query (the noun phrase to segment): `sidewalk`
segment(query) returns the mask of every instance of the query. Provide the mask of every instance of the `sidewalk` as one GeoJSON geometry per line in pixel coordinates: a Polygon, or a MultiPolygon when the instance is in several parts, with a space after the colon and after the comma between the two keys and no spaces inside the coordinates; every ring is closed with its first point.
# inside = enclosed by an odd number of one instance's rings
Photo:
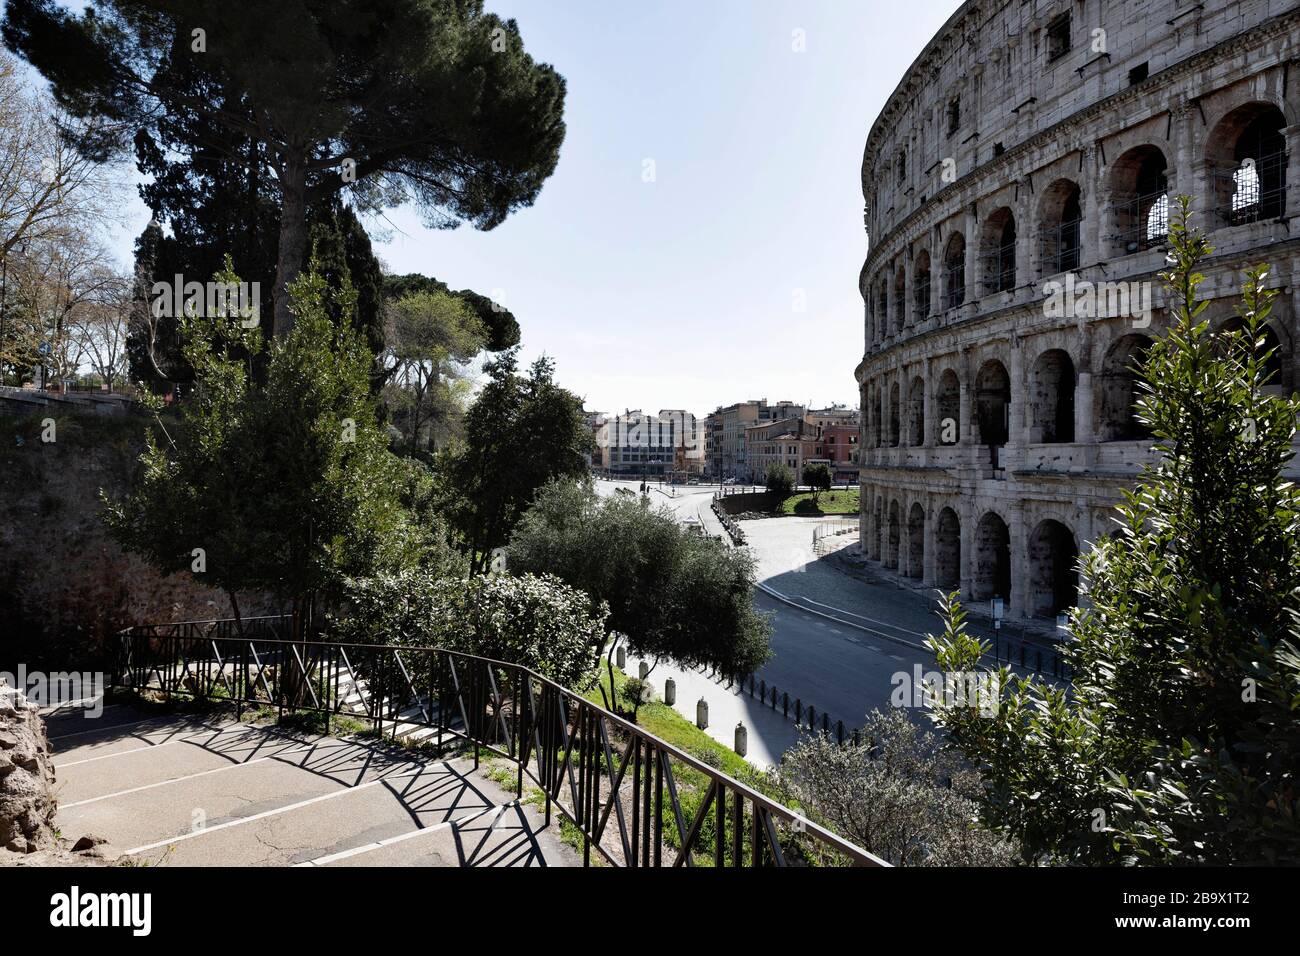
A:
{"type": "MultiPolygon", "coordinates": [[[[729,748],[734,748],[736,724],[743,723],[748,731],[747,761],[761,768],[770,768],[778,763],[780,755],[797,741],[800,734],[793,721],[783,717],[780,710],[774,711],[742,693],[739,686],[728,687],[704,674],[665,660],[652,670],[647,677],[657,699],[663,700],[666,679],[672,678],[676,685],[676,697],[673,708],[686,719],[695,724],[697,703],[702,698],[706,700],[709,708],[707,735],[729,748]]],[[[625,672],[635,677],[639,672],[638,665],[644,660],[647,666],[654,666],[654,660],[628,652],[625,672]]]]}
{"type": "Polygon", "coordinates": [[[706,533],[710,536],[720,538],[726,543],[730,543],[730,537],[712,508],[712,497],[703,501],[698,510],[698,515],[706,533]]]}

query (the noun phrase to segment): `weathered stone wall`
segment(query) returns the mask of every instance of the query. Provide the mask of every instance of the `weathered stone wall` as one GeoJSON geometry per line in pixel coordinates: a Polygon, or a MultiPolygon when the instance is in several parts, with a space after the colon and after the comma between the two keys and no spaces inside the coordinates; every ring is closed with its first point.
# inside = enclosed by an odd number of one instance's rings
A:
{"type": "Polygon", "coordinates": [[[29,703],[23,695],[0,680],[0,848],[17,853],[32,853],[51,847],[55,841],[53,822],[56,806],[54,794],[54,771],[44,725],[34,704],[29,703]]]}
{"type": "MultiPolygon", "coordinates": [[[[128,491],[143,445],[145,419],[137,417],[57,414],[53,442],[42,441],[44,413],[19,419],[0,418],[0,665],[24,662],[30,666],[64,663],[79,667],[90,666],[86,656],[110,634],[135,623],[232,617],[227,596],[221,591],[197,585],[188,574],[162,576],[112,541],[100,517],[104,507],[100,491],[119,498],[128,491]]],[[[245,615],[270,612],[267,602],[250,600],[240,608],[245,615]]]]}
{"type": "Polygon", "coordinates": [[[1244,267],[1270,263],[1270,285],[1281,291],[1269,323],[1278,392],[1300,387],[1300,243],[1289,223],[1300,218],[1300,89],[1294,64],[1300,47],[1300,0],[1207,0],[1203,3],[1117,0],[968,0],[923,51],[869,132],[862,180],[872,246],[859,279],[865,307],[865,355],[856,372],[862,404],[861,470],[863,550],[925,587],[957,582],[968,601],[1004,595],[1010,617],[1051,617],[1069,598],[1074,557],[1111,528],[1112,507],[1153,453],[1132,413],[1134,360],[1169,324],[1157,273],[1164,267],[1167,220],[1175,196],[1188,195],[1216,253],[1204,266],[1206,317],[1218,328],[1231,321],[1244,267]],[[1049,289],[1068,284],[1073,289],[1118,282],[1133,299],[1128,308],[1082,308],[1069,299],[1050,307],[1049,289]],[[1069,23],[1069,49],[1054,56],[1053,24],[1069,23]],[[946,111],[958,99],[962,107],[950,136],[946,111]]]}

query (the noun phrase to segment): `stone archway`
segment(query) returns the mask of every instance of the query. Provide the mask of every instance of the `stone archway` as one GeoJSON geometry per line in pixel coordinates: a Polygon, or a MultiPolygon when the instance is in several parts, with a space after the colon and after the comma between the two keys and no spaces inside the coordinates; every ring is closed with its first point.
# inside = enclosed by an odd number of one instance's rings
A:
{"type": "Polygon", "coordinates": [[[1122,255],[1140,252],[1164,241],[1168,231],[1169,208],[1167,171],[1168,163],[1162,151],[1156,146],[1147,144],[1130,149],[1119,157],[1114,164],[1110,178],[1111,194],[1110,218],[1114,229],[1115,254],[1122,255]]]}
{"type": "Polygon", "coordinates": [[[1001,361],[994,359],[983,364],[976,377],[976,420],[980,445],[1004,445],[1008,439],[1009,409],[1011,398],[1010,376],[1001,361]]]}
{"type": "Polygon", "coordinates": [[[935,582],[938,587],[950,589],[959,587],[961,555],[960,519],[952,508],[944,507],[940,512],[936,522],[935,535],[935,582]]]}
{"type": "Polygon", "coordinates": [[[960,382],[955,372],[951,369],[946,369],[940,376],[935,396],[936,432],[936,444],[949,445],[959,443],[961,434],[960,413],[960,382]]]}
{"type": "Polygon", "coordinates": [[[928,318],[931,308],[931,271],[930,256],[927,250],[921,250],[917,255],[914,270],[914,290],[913,301],[915,322],[923,322],[928,318]]]}
{"type": "Polygon", "coordinates": [[[1206,140],[1206,157],[1212,192],[1211,200],[1221,224],[1231,226],[1279,218],[1285,213],[1287,182],[1286,117],[1276,105],[1265,102],[1250,102],[1233,109],[1216,124],[1206,140]]]}
{"type": "Polygon", "coordinates": [[[1018,276],[1016,270],[1017,234],[1015,216],[1010,207],[1000,207],[991,214],[985,222],[981,232],[982,286],[985,294],[1014,290],[1018,276]]]}
{"type": "Polygon", "coordinates": [[[917,376],[912,379],[909,391],[909,427],[908,436],[909,444],[915,447],[925,445],[925,383],[923,377],[917,376]]]}
{"type": "Polygon", "coordinates": [[[1108,350],[1096,383],[1095,396],[1098,440],[1103,442],[1146,439],[1150,436],[1150,429],[1137,418],[1136,404],[1141,394],[1142,373],[1141,366],[1153,340],[1139,333],[1130,333],[1119,338],[1108,350]]]}
{"type": "Polygon", "coordinates": [[[900,397],[900,387],[898,381],[893,381],[890,386],[889,393],[889,423],[888,446],[897,447],[900,443],[900,424],[901,420],[900,397]]]}
{"type": "Polygon", "coordinates": [[[874,503],[871,522],[871,532],[869,538],[869,557],[873,560],[882,561],[882,519],[883,505],[882,498],[877,494],[874,503]]]}
{"type": "Polygon", "coordinates": [[[1039,209],[1040,233],[1040,270],[1043,275],[1053,275],[1078,269],[1080,264],[1082,211],[1080,186],[1073,181],[1063,178],[1055,181],[1045,190],[1039,209]]]}
{"type": "Polygon", "coordinates": [[[974,600],[988,600],[997,596],[1009,601],[1011,587],[1010,535],[1006,523],[995,512],[986,512],[977,524],[974,539],[974,559],[971,595],[974,600]]]}
{"type": "Polygon", "coordinates": [[[894,500],[890,503],[888,520],[886,558],[884,563],[887,568],[898,570],[900,561],[901,529],[901,509],[898,501],[894,500]]]}
{"type": "Polygon", "coordinates": [[[1068,353],[1060,349],[1050,349],[1039,356],[1033,368],[1030,412],[1031,442],[1042,443],[1069,443],[1074,441],[1075,389],[1077,382],[1074,365],[1068,353]]]}
{"type": "Polygon", "coordinates": [[[914,502],[909,510],[908,519],[908,553],[907,576],[914,579],[922,579],[924,572],[924,555],[925,527],[926,523],[924,507],[918,502],[914,502]]]}
{"type": "Polygon", "coordinates": [[[948,310],[964,304],[966,293],[966,281],[965,268],[966,244],[964,236],[960,233],[954,233],[949,239],[945,247],[943,263],[944,267],[943,282],[944,299],[943,308],[948,310]]]}
{"type": "Polygon", "coordinates": [[[1029,540],[1029,612],[1035,616],[1051,618],[1077,603],[1079,582],[1077,570],[1078,550],[1073,533],[1061,522],[1047,518],[1038,524],[1029,540]]]}

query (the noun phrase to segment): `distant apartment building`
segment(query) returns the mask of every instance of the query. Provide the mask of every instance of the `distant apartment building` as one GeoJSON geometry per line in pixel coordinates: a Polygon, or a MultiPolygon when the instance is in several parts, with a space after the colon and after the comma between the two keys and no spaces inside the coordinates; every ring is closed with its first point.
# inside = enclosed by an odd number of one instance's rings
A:
{"type": "Polygon", "coordinates": [[[719,408],[707,417],[705,431],[705,458],[707,475],[716,479],[734,478],[741,481],[754,481],[754,471],[747,460],[746,433],[750,427],[790,418],[803,418],[807,407],[783,400],[769,405],[766,399],[742,402],[719,408]]]}
{"type": "Polygon", "coordinates": [[[598,472],[602,472],[608,469],[608,448],[601,443],[602,430],[607,422],[608,416],[601,412],[589,411],[584,409],[583,413],[588,427],[592,430],[594,444],[591,450],[583,455],[589,467],[598,472]]]}
{"type": "Polygon", "coordinates": [[[860,412],[858,408],[838,404],[822,409],[810,409],[805,416],[809,423],[822,427],[837,425],[849,425],[858,428],[860,421],[860,412]]]}
{"type": "Polygon", "coordinates": [[[837,423],[822,426],[821,431],[822,444],[832,472],[832,480],[837,484],[858,483],[859,425],[855,423],[837,423]]]}
{"type": "Polygon", "coordinates": [[[593,455],[593,466],[613,477],[646,478],[686,477],[703,472],[705,445],[702,422],[692,413],[678,409],[663,409],[656,416],[639,410],[630,410],[621,415],[605,416],[597,431],[597,453],[593,455]]]}
{"type": "Polygon", "coordinates": [[[780,463],[787,465],[795,477],[796,484],[803,484],[803,469],[813,461],[825,461],[827,457],[822,439],[821,428],[810,423],[802,415],[749,426],[745,432],[747,466],[746,481],[762,482],[770,465],[780,463]]]}

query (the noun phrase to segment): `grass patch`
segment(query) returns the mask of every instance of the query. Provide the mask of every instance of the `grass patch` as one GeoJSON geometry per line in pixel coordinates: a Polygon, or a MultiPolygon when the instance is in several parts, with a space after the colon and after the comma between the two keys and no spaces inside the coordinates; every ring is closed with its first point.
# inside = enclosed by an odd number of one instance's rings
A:
{"type": "MultiPolygon", "coordinates": [[[[742,757],[698,728],[673,708],[656,699],[641,705],[635,723],[644,730],[702,762],[744,782],[752,784],[751,780],[759,772],[742,757]]],[[[600,688],[609,689],[609,676],[606,672],[598,685],[587,692],[586,696],[595,703],[604,706],[600,688]]],[[[621,696],[621,690],[629,676],[616,667],[614,671],[615,686],[622,707],[627,707],[621,696]]],[[[630,713],[624,715],[626,719],[631,719],[630,713]]]]}
{"type": "Polygon", "coordinates": [[[860,490],[856,488],[818,493],[814,499],[814,492],[802,492],[790,496],[781,503],[780,510],[783,514],[803,516],[830,515],[858,515],[860,505],[860,490]]]}

